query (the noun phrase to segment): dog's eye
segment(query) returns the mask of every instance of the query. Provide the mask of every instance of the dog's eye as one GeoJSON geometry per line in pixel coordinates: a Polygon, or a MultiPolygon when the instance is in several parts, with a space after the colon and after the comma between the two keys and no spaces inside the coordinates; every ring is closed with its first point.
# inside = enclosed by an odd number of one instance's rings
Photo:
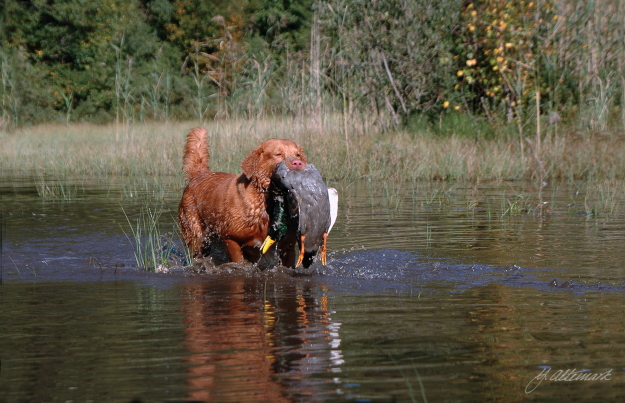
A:
{"type": "Polygon", "coordinates": [[[276,153],[275,156],[282,156],[282,154],[280,153],[276,153]]]}

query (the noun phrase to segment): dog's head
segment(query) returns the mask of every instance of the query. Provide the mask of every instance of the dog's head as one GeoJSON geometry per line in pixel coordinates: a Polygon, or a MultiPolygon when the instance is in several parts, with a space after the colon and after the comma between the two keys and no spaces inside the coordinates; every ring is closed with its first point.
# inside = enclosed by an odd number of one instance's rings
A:
{"type": "Polygon", "coordinates": [[[272,175],[280,161],[285,161],[289,169],[298,170],[306,166],[307,160],[302,147],[298,144],[290,140],[280,139],[271,139],[262,143],[248,154],[241,165],[244,174],[252,181],[256,181],[261,188],[265,189],[269,187],[272,175]]]}

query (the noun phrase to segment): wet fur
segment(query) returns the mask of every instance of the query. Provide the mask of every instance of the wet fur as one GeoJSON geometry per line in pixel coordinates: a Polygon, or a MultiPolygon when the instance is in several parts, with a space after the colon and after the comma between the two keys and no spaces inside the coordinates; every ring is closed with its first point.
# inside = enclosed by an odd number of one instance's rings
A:
{"type": "MultiPolygon", "coordinates": [[[[225,245],[230,261],[237,262],[247,259],[255,262],[260,255],[259,248],[267,235],[269,222],[268,207],[269,199],[267,190],[270,184],[272,175],[278,163],[298,159],[307,164],[302,147],[290,140],[269,139],[250,152],[241,165],[243,173],[237,174],[210,171],[208,163],[209,155],[206,130],[199,127],[191,130],[188,135],[183,158],[183,171],[188,182],[179,205],[179,213],[178,217],[183,238],[195,257],[198,258],[209,255],[211,243],[221,242],[225,245]]],[[[295,242],[293,233],[278,246],[283,264],[288,266],[292,264],[295,242]]]]}

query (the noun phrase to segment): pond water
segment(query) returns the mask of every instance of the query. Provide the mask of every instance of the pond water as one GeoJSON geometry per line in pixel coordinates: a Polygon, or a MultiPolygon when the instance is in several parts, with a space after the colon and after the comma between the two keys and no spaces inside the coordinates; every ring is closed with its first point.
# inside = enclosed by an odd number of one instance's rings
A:
{"type": "Polygon", "coordinates": [[[339,218],[330,236],[328,266],[315,265],[305,273],[226,266],[208,273],[174,268],[168,274],[147,272],[136,267],[124,208],[132,223],[146,203],[162,208],[163,229],[174,221],[180,190],[146,189],[120,180],[89,183],[67,181],[46,193],[35,178],[6,178],[0,181],[2,196],[2,285],[0,289],[0,402],[138,402],[177,401],[256,402],[412,402],[623,401],[625,397],[625,273],[625,219],[614,210],[592,208],[581,184],[549,184],[539,189],[531,183],[456,184],[441,182],[391,184],[360,182],[333,184],[340,193],[339,218]]]}

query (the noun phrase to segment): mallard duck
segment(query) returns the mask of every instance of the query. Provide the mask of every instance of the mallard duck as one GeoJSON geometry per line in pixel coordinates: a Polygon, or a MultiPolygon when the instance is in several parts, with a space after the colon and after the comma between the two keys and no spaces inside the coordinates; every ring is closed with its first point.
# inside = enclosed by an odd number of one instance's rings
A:
{"type": "Polygon", "coordinates": [[[321,261],[324,266],[327,262],[327,237],[337,217],[338,201],[338,192],[332,188],[327,188],[318,170],[311,164],[307,164],[304,168],[295,170],[289,169],[285,163],[281,162],[278,166],[272,178],[272,195],[274,202],[268,236],[262,246],[262,254],[266,253],[273,243],[282,239],[285,235],[289,225],[294,229],[299,243],[299,255],[295,267],[302,265],[307,268],[312,264],[313,258],[321,249],[321,261]]]}

